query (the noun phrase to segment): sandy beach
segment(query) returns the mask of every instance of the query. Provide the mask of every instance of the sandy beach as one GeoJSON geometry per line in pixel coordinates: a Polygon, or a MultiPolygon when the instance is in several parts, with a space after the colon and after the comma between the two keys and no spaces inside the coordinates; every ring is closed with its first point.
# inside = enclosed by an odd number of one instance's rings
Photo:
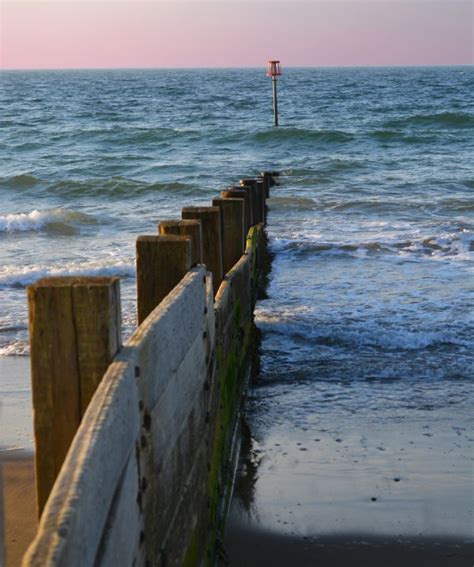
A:
{"type": "Polygon", "coordinates": [[[0,558],[7,567],[19,567],[22,556],[34,536],[37,524],[36,513],[32,427],[32,413],[29,374],[29,357],[0,357],[0,496],[0,558]]]}
{"type": "Polygon", "coordinates": [[[34,479],[34,469],[33,456],[30,452],[22,451],[14,451],[4,452],[0,451],[0,532],[3,543],[0,553],[0,558],[4,560],[5,567],[18,567],[21,563],[21,559],[29,544],[33,539],[37,525],[34,479]],[[3,550],[3,558],[1,554],[3,550]]]}

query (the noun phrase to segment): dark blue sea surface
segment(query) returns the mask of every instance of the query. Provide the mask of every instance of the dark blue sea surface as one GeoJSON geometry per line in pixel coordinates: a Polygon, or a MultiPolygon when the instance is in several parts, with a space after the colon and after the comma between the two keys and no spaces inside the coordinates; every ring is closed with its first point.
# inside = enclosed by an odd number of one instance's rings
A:
{"type": "Polygon", "coordinates": [[[135,326],[134,241],[138,234],[155,233],[158,220],[178,218],[183,205],[206,204],[226,185],[265,169],[279,170],[282,174],[269,202],[269,233],[274,262],[268,299],[258,304],[256,320],[263,334],[262,373],[249,402],[255,428],[291,423],[292,427],[310,428],[324,412],[344,419],[356,412],[368,412],[379,419],[436,411],[468,412],[474,366],[474,167],[474,67],[419,68],[287,69],[279,82],[280,128],[272,128],[271,85],[262,70],[146,70],[3,72],[0,78],[0,355],[5,356],[27,354],[26,285],[45,275],[89,274],[121,276],[125,333],[135,326]]]}

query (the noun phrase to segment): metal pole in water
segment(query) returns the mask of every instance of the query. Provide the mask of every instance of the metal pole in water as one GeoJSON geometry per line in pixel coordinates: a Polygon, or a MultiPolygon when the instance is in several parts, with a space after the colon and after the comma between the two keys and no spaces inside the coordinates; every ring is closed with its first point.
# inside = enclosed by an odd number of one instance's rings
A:
{"type": "Polygon", "coordinates": [[[278,127],[278,111],[277,90],[277,82],[276,77],[272,77],[273,95],[273,100],[274,120],[274,125],[278,127]]]}
{"type": "Polygon", "coordinates": [[[281,61],[273,60],[268,61],[266,76],[273,78],[272,79],[273,101],[274,125],[278,127],[278,112],[277,89],[277,77],[282,74],[280,62],[281,61]]]}

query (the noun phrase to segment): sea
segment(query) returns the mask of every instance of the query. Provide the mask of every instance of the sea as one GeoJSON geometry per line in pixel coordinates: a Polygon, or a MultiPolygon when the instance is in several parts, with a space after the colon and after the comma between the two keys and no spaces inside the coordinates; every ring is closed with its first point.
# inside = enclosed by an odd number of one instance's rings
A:
{"type": "MultiPolygon", "coordinates": [[[[120,276],[124,338],[136,327],[134,243],[138,234],[155,234],[158,221],[179,218],[182,206],[209,204],[222,188],[267,169],[280,172],[271,193],[267,228],[273,260],[267,299],[258,302],[255,321],[262,333],[261,370],[248,395],[247,418],[258,454],[267,452],[269,462],[283,438],[312,455],[315,471],[324,470],[323,443],[338,443],[332,454],[351,440],[351,461],[370,463],[409,446],[411,434],[419,430],[419,467],[427,467],[426,455],[442,454],[467,488],[472,477],[472,387],[474,372],[474,67],[329,68],[287,68],[278,81],[280,127],[273,127],[271,82],[262,69],[7,71],[0,74],[0,359],[27,361],[28,347],[26,286],[45,276],[110,275],[120,276]],[[438,441],[433,431],[449,435],[449,444],[438,441]],[[387,434],[401,433],[390,446],[387,434]],[[372,434],[381,432],[370,452],[372,434]],[[362,454],[354,458],[354,442],[362,454]]],[[[0,447],[32,447],[30,426],[11,431],[8,410],[32,414],[27,370],[17,378],[5,371],[0,376],[0,447]]],[[[251,492],[261,520],[280,530],[285,522],[273,515],[265,477],[265,458],[251,492]]],[[[473,517],[471,503],[458,520],[452,514],[454,532],[473,517]]],[[[328,521],[335,531],[342,521],[340,515],[328,521]]],[[[300,526],[312,521],[302,515],[300,526]]],[[[368,492],[363,498],[381,498],[368,492]]],[[[287,470],[298,469],[292,460],[287,470]]]]}

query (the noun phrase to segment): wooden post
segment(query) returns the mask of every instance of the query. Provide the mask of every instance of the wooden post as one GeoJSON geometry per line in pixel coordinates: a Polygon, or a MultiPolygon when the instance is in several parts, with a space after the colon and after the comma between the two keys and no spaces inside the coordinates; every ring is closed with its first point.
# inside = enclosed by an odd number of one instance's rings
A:
{"type": "Polygon", "coordinates": [[[269,181],[268,177],[267,177],[262,174],[256,178],[262,181],[265,199],[269,198],[269,190],[270,188],[269,181]]]}
{"type": "Polygon", "coordinates": [[[4,566],[6,562],[5,554],[6,532],[6,511],[4,501],[5,499],[4,495],[4,491],[6,494],[5,482],[3,476],[3,464],[0,460],[0,565],[4,566]]]}
{"type": "Polygon", "coordinates": [[[223,266],[224,275],[232,268],[242,255],[244,250],[244,199],[217,198],[212,200],[212,205],[220,207],[222,234],[223,266]]]}
{"type": "Polygon", "coordinates": [[[252,214],[253,212],[252,225],[258,224],[262,221],[261,212],[261,206],[258,198],[256,184],[256,179],[241,179],[239,182],[241,187],[250,193],[252,201],[252,214]]]}
{"type": "Polygon", "coordinates": [[[273,178],[273,172],[267,171],[262,171],[261,173],[261,177],[263,178],[266,183],[266,198],[270,198],[270,187],[272,187],[276,184],[273,178]]]}
{"type": "Polygon", "coordinates": [[[251,194],[246,191],[240,186],[230,186],[220,192],[220,198],[239,198],[244,200],[244,232],[246,237],[251,225],[251,194]]]}
{"type": "Polygon", "coordinates": [[[191,237],[170,235],[164,236],[144,235],[138,237],[136,243],[137,287],[137,300],[138,324],[140,325],[155,308],[181,280],[191,267],[191,237]]]}
{"type": "Polygon", "coordinates": [[[87,406],[110,363],[121,345],[120,298],[119,279],[106,277],[88,278],[61,277],[57,278],[44,278],[28,288],[29,321],[32,391],[34,413],[36,481],[38,512],[40,516],[87,406]]]}
{"type": "Polygon", "coordinates": [[[260,206],[261,222],[266,223],[266,199],[265,194],[266,196],[263,179],[258,177],[256,179],[256,184],[257,194],[260,206]]]}
{"type": "Polygon", "coordinates": [[[263,176],[259,176],[257,180],[260,180],[262,184],[263,200],[263,205],[265,217],[265,223],[266,223],[268,215],[268,210],[267,199],[269,198],[270,194],[270,186],[268,177],[263,176]]]}
{"type": "Polygon", "coordinates": [[[202,263],[202,233],[200,220],[170,220],[168,221],[161,221],[158,225],[158,229],[159,235],[168,235],[191,236],[191,265],[194,266],[202,263]]]}
{"type": "Polygon", "coordinates": [[[212,273],[213,277],[213,283],[214,295],[216,294],[223,279],[223,264],[222,245],[221,224],[220,211],[219,207],[186,207],[182,209],[182,219],[198,219],[201,221],[202,235],[202,244],[203,262],[212,273]]]}
{"type": "Polygon", "coordinates": [[[238,188],[246,193],[246,206],[248,203],[248,229],[254,225],[255,223],[254,219],[256,215],[254,211],[255,207],[253,195],[254,191],[251,187],[239,185],[238,188]]]}

